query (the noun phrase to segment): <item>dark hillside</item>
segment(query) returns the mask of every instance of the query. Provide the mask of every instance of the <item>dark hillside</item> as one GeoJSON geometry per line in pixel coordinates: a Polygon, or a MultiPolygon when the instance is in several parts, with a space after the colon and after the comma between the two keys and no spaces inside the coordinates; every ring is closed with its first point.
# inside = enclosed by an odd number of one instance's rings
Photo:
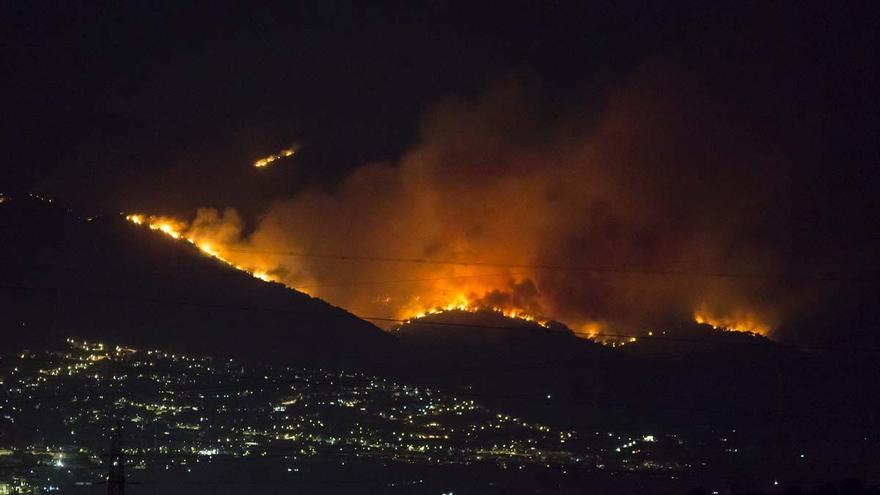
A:
{"type": "Polygon", "coordinates": [[[0,270],[0,317],[4,346],[18,346],[70,336],[136,345],[158,346],[201,353],[278,359],[321,365],[357,365],[375,361],[390,351],[393,339],[373,325],[323,301],[273,283],[260,281],[199,253],[194,247],[128,224],[121,215],[88,219],[42,199],[14,197],[0,206],[0,255],[4,261],[0,270]]]}

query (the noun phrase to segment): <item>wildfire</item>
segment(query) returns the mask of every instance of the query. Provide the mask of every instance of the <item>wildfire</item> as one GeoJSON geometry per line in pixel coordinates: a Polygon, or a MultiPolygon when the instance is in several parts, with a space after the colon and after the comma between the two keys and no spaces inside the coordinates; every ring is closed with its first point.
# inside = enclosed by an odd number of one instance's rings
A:
{"type": "MultiPolygon", "coordinates": [[[[202,235],[197,235],[187,223],[170,217],[139,214],[130,214],[125,217],[127,221],[140,226],[145,226],[151,230],[159,232],[176,240],[185,241],[195,246],[203,253],[263,281],[281,283],[291,288],[302,291],[302,287],[296,287],[287,280],[279,280],[266,269],[240,264],[230,257],[238,257],[235,252],[223,253],[224,245],[202,235]]],[[[535,323],[545,328],[549,326],[549,322],[532,314],[521,308],[488,305],[479,301],[478,291],[474,291],[470,296],[460,293],[449,296],[444,293],[430,303],[426,303],[421,297],[417,296],[412,299],[412,304],[407,305],[399,312],[397,317],[407,322],[427,316],[448,311],[463,311],[473,313],[480,311],[491,311],[507,317],[535,323]]],[[[253,265],[256,258],[252,256],[247,258],[253,265]]],[[[384,303],[390,303],[392,298],[385,298],[384,303]]]]}
{"type": "Polygon", "coordinates": [[[494,306],[485,306],[471,302],[465,295],[457,295],[452,298],[452,301],[442,306],[435,306],[430,308],[422,309],[404,318],[407,323],[413,320],[423,318],[427,316],[441,313],[449,311],[462,311],[471,313],[475,313],[481,311],[491,311],[502,315],[506,317],[535,323],[540,326],[547,328],[550,323],[546,320],[537,318],[521,309],[515,308],[505,308],[494,306]]]}
{"type": "MultiPolygon", "coordinates": [[[[248,256],[234,251],[224,250],[227,246],[203,232],[198,232],[187,223],[170,217],[139,214],[129,214],[124,218],[133,224],[146,227],[177,240],[185,241],[195,246],[203,253],[263,281],[281,283],[290,288],[302,291],[302,287],[297,287],[289,280],[282,280],[273,276],[268,269],[255,267],[261,260],[266,262],[268,267],[274,266],[269,260],[252,255],[248,256]]],[[[424,299],[419,296],[412,297],[409,304],[405,304],[396,313],[396,317],[406,322],[448,311],[463,311],[471,313],[482,311],[489,311],[511,318],[534,323],[545,328],[549,327],[549,321],[534,315],[522,308],[514,307],[503,307],[481,301],[479,294],[488,290],[491,286],[484,287],[465,277],[469,282],[468,291],[455,292],[450,295],[446,290],[442,290],[434,297],[424,299]]],[[[391,304],[393,297],[380,298],[384,304],[391,304]]],[[[577,335],[588,338],[592,336],[582,332],[576,332],[577,335]]]]}
{"type": "Polygon", "coordinates": [[[604,330],[604,326],[597,322],[589,322],[582,325],[578,328],[573,329],[576,335],[589,339],[598,341],[601,340],[601,335],[604,330]]]}
{"type": "Polygon", "coordinates": [[[260,159],[254,162],[254,167],[259,168],[263,168],[280,159],[292,156],[298,151],[298,146],[295,145],[280,151],[279,152],[260,159]]]}
{"type": "Polygon", "coordinates": [[[761,335],[767,335],[770,329],[768,325],[760,320],[755,314],[742,311],[731,314],[720,315],[712,313],[705,308],[701,307],[694,311],[693,317],[695,322],[709,325],[713,328],[718,330],[743,332],[761,335]]]}
{"type": "MultiPolygon", "coordinates": [[[[130,214],[124,218],[135,225],[141,225],[175,239],[188,242],[210,257],[217,259],[230,266],[247,273],[253,277],[268,282],[278,282],[302,292],[302,288],[290,284],[288,280],[280,280],[271,275],[269,270],[245,266],[234,261],[231,257],[242,258],[233,252],[223,253],[223,243],[219,243],[203,234],[197,235],[186,222],[169,217],[139,214],[130,214]]],[[[532,322],[544,327],[548,327],[548,322],[529,313],[523,309],[481,304],[476,291],[470,297],[462,293],[449,296],[444,293],[429,304],[417,296],[413,298],[413,302],[397,314],[398,318],[409,321],[430,315],[455,310],[473,313],[480,311],[492,311],[510,318],[532,322]]],[[[254,256],[248,257],[248,261],[255,262],[254,256]]],[[[391,302],[389,297],[385,302],[391,302]]]]}
{"type": "Polygon", "coordinates": [[[146,226],[151,230],[160,232],[176,240],[183,240],[195,246],[202,252],[234,268],[247,273],[254,277],[267,282],[277,282],[266,270],[254,270],[237,264],[222,255],[219,249],[214,246],[211,242],[188,234],[188,225],[184,222],[169,217],[157,216],[151,216],[140,214],[128,214],[125,219],[137,225],[146,226]]]}
{"type": "MultiPolygon", "coordinates": [[[[428,316],[450,311],[476,312],[489,311],[514,319],[531,322],[546,328],[550,327],[549,320],[541,316],[540,306],[532,305],[534,292],[525,291],[527,296],[522,298],[500,296],[499,287],[509,286],[511,294],[514,287],[529,288],[517,273],[483,273],[473,266],[444,266],[424,274],[432,277],[392,281],[391,287],[368,298],[339,301],[339,296],[347,294],[339,287],[350,289],[357,287],[357,282],[348,288],[344,282],[321,285],[326,279],[305,277],[288,261],[282,261],[270,252],[264,252],[259,249],[248,249],[250,242],[236,233],[230,237],[229,231],[210,227],[225,226],[233,221],[206,223],[204,216],[198,216],[191,224],[171,217],[139,214],[131,214],[124,217],[129,221],[177,240],[189,242],[205,254],[263,281],[280,283],[292,289],[314,291],[313,295],[344,306],[360,314],[385,318],[390,313],[394,318],[407,323],[428,316]],[[394,282],[404,282],[402,287],[395,286],[394,282]]],[[[720,330],[746,332],[763,335],[770,331],[769,325],[752,312],[742,311],[719,313],[702,304],[693,313],[693,320],[720,330]]],[[[609,331],[606,321],[575,321],[572,330],[577,336],[607,345],[617,346],[635,342],[633,337],[622,338],[609,331]]],[[[332,274],[348,274],[345,270],[334,268],[332,274]]]]}

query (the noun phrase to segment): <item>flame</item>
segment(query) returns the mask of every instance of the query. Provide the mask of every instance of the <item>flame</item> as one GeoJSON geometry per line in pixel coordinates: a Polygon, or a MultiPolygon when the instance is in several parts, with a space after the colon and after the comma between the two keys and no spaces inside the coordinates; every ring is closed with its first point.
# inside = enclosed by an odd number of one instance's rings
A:
{"type": "MultiPolygon", "coordinates": [[[[491,295],[498,292],[500,276],[512,287],[517,285],[517,273],[481,273],[479,267],[469,266],[420,267],[433,277],[400,281],[416,284],[375,294],[367,301],[360,299],[351,301],[345,306],[354,311],[364,311],[384,317],[391,311],[394,319],[406,322],[448,311],[462,311],[466,312],[491,311],[507,317],[535,323],[545,328],[549,327],[549,319],[539,315],[543,312],[540,307],[529,304],[528,298],[522,299],[511,298],[493,299],[491,295]]],[[[199,217],[191,224],[171,217],[140,214],[130,214],[125,217],[131,223],[148,228],[177,240],[189,242],[205,254],[263,281],[280,283],[288,287],[338,303],[335,299],[339,286],[308,285],[322,279],[307,278],[292,265],[288,264],[286,270],[272,254],[246,249],[249,243],[241,239],[237,231],[231,239],[222,230],[206,228],[205,218],[199,217]]],[[[693,320],[720,330],[747,332],[762,335],[769,334],[770,326],[754,313],[743,310],[720,313],[702,304],[693,313],[693,320]]],[[[572,330],[575,335],[607,345],[618,346],[633,342],[631,338],[617,338],[609,331],[605,322],[576,320],[572,330]]]]}
{"type": "Polygon", "coordinates": [[[183,236],[182,231],[185,227],[179,222],[167,219],[157,219],[156,221],[152,222],[148,225],[151,230],[158,230],[175,239],[181,239],[183,236]]]}
{"type": "Polygon", "coordinates": [[[295,145],[280,151],[279,152],[260,159],[254,162],[254,167],[258,168],[262,168],[266,167],[277,160],[288,157],[292,156],[298,151],[298,146],[295,145]]]}
{"type": "MultiPolygon", "coordinates": [[[[130,214],[125,217],[127,221],[139,226],[145,226],[151,230],[159,232],[174,239],[188,242],[196,247],[203,253],[263,281],[281,283],[290,288],[305,292],[304,287],[296,287],[274,276],[267,267],[273,266],[271,262],[251,253],[244,254],[236,251],[224,250],[227,246],[221,242],[217,242],[204,232],[198,232],[185,222],[170,217],[141,214],[130,214]],[[259,267],[261,260],[264,266],[259,267]]],[[[494,284],[482,285],[472,279],[463,283],[471,289],[469,292],[457,292],[450,294],[446,289],[449,279],[440,279],[435,280],[436,291],[426,290],[427,293],[437,293],[434,297],[413,296],[409,304],[405,304],[395,313],[395,318],[407,322],[430,315],[456,310],[474,313],[480,311],[490,311],[511,318],[535,323],[545,328],[549,326],[549,320],[537,316],[522,308],[487,304],[481,301],[479,295],[481,286],[486,293],[492,288],[494,284]]],[[[377,296],[377,301],[387,305],[395,299],[389,296],[377,296]]],[[[462,275],[459,279],[466,279],[469,275],[462,275]]],[[[575,332],[579,335],[587,336],[583,333],[575,332]]]]}
{"type": "Polygon", "coordinates": [[[210,241],[202,239],[190,233],[188,223],[168,217],[139,214],[129,214],[124,218],[135,225],[146,226],[151,230],[160,232],[176,240],[183,240],[193,245],[205,254],[265,282],[278,282],[267,270],[248,267],[237,264],[222,254],[220,250],[210,241]]]}
{"type": "Polygon", "coordinates": [[[589,339],[594,340],[601,339],[601,335],[604,330],[604,326],[598,322],[589,322],[581,325],[577,328],[573,329],[574,333],[579,336],[589,339]]]}
{"type": "Polygon", "coordinates": [[[411,311],[407,315],[402,318],[406,322],[449,311],[462,311],[472,313],[483,311],[494,312],[509,318],[535,323],[540,326],[547,328],[550,325],[548,320],[536,317],[519,308],[508,308],[496,306],[486,306],[473,301],[463,294],[457,294],[451,298],[446,304],[429,307],[425,307],[415,310],[409,309],[404,311],[411,311]]]}
{"type": "Polygon", "coordinates": [[[706,324],[717,330],[743,332],[766,336],[770,330],[770,326],[753,313],[746,311],[735,311],[730,313],[720,314],[711,312],[704,305],[694,311],[693,318],[696,323],[706,324]]]}

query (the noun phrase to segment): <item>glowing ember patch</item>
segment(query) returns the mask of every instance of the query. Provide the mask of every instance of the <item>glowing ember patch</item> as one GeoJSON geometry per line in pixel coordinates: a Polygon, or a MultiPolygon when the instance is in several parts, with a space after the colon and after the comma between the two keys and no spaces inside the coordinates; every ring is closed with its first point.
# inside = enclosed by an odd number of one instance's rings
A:
{"type": "Polygon", "coordinates": [[[404,318],[407,322],[425,317],[429,315],[439,314],[450,311],[460,311],[472,313],[483,311],[488,311],[497,313],[509,318],[531,322],[543,327],[547,328],[549,324],[548,320],[540,319],[532,315],[521,309],[515,308],[489,307],[470,302],[466,296],[458,295],[445,305],[431,308],[422,309],[404,318]]]}
{"type": "Polygon", "coordinates": [[[158,224],[151,224],[150,228],[154,230],[159,230],[168,235],[176,239],[181,239],[181,234],[173,225],[166,223],[160,223],[158,224]]]}
{"type": "Polygon", "coordinates": [[[596,322],[589,322],[582,325],[578,328],[573,329],[574,333],[579,336],[583,338],[591,339],[595,339],[600,336],[604,328],[600,323],[596,322]]]}
{"type": "Polygon", "coordinates": [[[127,220],[137,225],[142,225],[144,222],[144,217],[143,215],[135,214],[131,214],[126,216],[126,220],[127,220]]]}
{"type": "Polygon", "coordinates": [[[280,151],[277,153],[260,159],[254,162],[254,167],[259,168],[263,168],[280,159],[292,156],[297,152],[299,146],[291,146],[291,147],[280,151]]]}
{"type": "Polygon", "coordinates": [[[702,324],[706,324],[717,330],[743,332],[761,335],[767,335],[770,329],[768,325],[759,319],[755,314],[748,312],[736,312],[732,314],[723,314],[725,315],[713,314],[703,307],[694,311],[694,322],[702,324]]]}

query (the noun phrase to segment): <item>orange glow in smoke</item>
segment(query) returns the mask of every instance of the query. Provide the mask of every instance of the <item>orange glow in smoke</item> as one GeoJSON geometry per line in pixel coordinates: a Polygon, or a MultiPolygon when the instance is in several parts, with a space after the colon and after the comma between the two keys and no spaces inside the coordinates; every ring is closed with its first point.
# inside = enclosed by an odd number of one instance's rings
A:
{"type": "MultiPolygon", "coordinates": [[[[467,275],[435,279],[412,292],[418,292],[420,288],[435,296],[417,295],[410,297],[408,303],[393,306],[395,312],[394,317],[406,321],[453,310],[472,312],[489,311],[499,313],[507,317],[532,322],[544,327],[548,326],[548,321],[531,314],[523,308],[488,305],[479,301],[480,295],[494,288],[493,281],[480,280],[479,276],[469,279],[467,275]],[[462,290],[452,293],[447,290],[454,287],[462,290]]],[[[291,288],[304,292],[310,287],[297,287],[280,278],[272,276],[271,269],[276,261],[270,255],[263,255],[243,250],[223,250],[227,246],[222,242],[218,242],[203,232],[197,232],[186,222],[169,217],[140,214],[129,214],[124,218],[133,224],[146,227],[175,239],[188,242],[196,247],[203,253],[263,281],[281,283],[291,288]]],[[[387,306],[398,301],[390,296],[377,296],[377,300],[387,306]]],[[[473,267],[459,267],[454,269],[471,273],[473,267]]],[[[580,334],[586,338],[590,335],[580,334]]]]}
{"type": "Polygon", "coordinates": [[[429,315],[437,314],[449,311],[462,311],[474,313],[480,311],[489,311],[501,314],[506,317],[535,323],[543,327],[548,327],[548,321],[541,319],[529,314],[524,310],[517,308],[510,308],[494,306],[485,306],[471,301],[468,297],[463,294],[458,294],[450,298],[449,302],[431,307],[423,307],[419,309],[408,308],[404,310],[404,314],[401,318],[407,321],[422,318],[429,315]]]}
{"type": "Polygon", "coordinates": [[[205,254],[222,262],[232,267],[247,273],[254,277],[267,282],[277,282],[267,270],[254,268],[237,264],[223,255],[221,251],[210,241],[196,237],[190,233],[188,225],[184,222],[168,217],[137,214],[131,214],[124,217],[129,221],[137,225],[147,226],[151,230],[160,232],[176,240],[183,240],[192,244],[205,254]]]}
{"type": "MultiPolygon", "coordinates": [[[[263,281],[280,283],[290,288],[339,304],[338,296],[348,290],[365,296],[342,303],[344,307],[357,314],[387,316],[406,322],[447,311],[492,311],[511,318],[532,322],[544,327],[549,327],[549,319],[510,302],[500,304],[488,296],[522,279],[519,273],[484,273],[485,267],[466,265],[422,265],[418,268],[427,278],[389,280],[406,284],[374,285],[366,284],[366,289],[356,283],[349,285],[344,283],[320,285],[321,280],[298,274],[296,268],[297,259],[280,258],[277,254],[251,249],[247,242],[240,241],[237,233],[231,239],[223,236],[220,230],[200,229],[198,219],[192,224],[171,217],[131,214],[125,218],[136,225],[144,226],[177,240],[189,242],[205,254],[263,281]]],[[[707,324],[716,329],[767,335],[770,327],[754,313],[742,310],[724,313],[712,311],[704,305],[694,311],[693,318],[697,323],[707,324]]],[[[624,345],[635,340],[613,337],[616,329],[604,322],[592,321],[573,321],[571,328],[575,335],[609,345],[624,345]]],[[[337,261],[332,270],[336,276],[350,276],[345,265],[339,266],[337,261]]],[[[389,273],[395,273],[395,265],[388,267],[389,273]]]]}
{"type": "Polygon", "coordinates": [[[763,322],[754,314],[747,311],[737,311],[726,314],[711,313],[704,306],[694,311],[693,317],[695,322],[702,324],[706,324],[718,330],[745,332],[761,335],[767,335],[770,329],[767,324],[763,322]]]}

